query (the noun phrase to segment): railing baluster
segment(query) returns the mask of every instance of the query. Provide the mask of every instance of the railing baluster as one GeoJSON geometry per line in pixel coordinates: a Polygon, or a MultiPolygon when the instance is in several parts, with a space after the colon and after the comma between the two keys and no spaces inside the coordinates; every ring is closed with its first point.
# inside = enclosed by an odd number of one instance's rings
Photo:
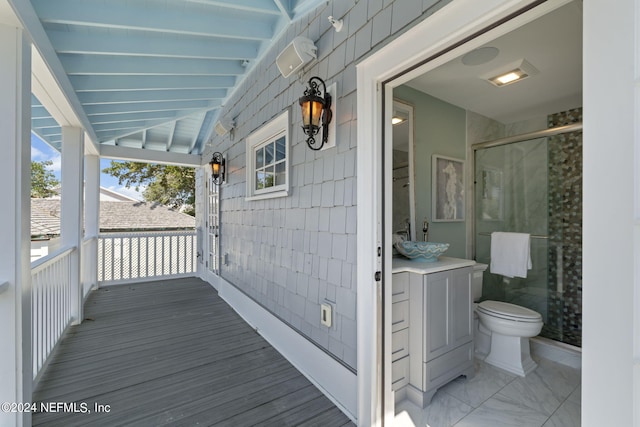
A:
{"type": "Polygon", "coordinates": [[[31,274],[32,278],[32,355],[34,380],[39,375],[48,358],[71,321],[70,299],[71,277],[71,258],[78,248],[69,248],[39,259],[32,264],[31,274]]]}
{"type": "Polygon", "coordinates": [[[191,275],[195,273],[197,264],[195,247],[196,243],[195,231],[182,231],[180,232],[165,232],[107,233],[100,235],[98,244],[100,251],[98,271],[106,272],[111,271],[111,275],[104,273],[99,276],[99,283],[125,283],[135,281],[191,275]]]}

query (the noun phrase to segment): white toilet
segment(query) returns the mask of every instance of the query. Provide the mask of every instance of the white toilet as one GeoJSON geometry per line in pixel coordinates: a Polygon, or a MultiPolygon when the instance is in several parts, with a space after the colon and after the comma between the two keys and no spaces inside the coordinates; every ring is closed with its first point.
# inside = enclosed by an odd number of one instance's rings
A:
{"type": "MultiPolygon", "coordinates": [[[[525,376],[536,368],[537,364],[530,358],[529,338],[539,334],[543,325],[542,318],[538,312],[516,305],[504,302],[487,300],[474,305],[479,322],[475,332],[475,337],[476,352],[480,355],[486,354],[485,362],[520,376],[525,376]]],[[[473,284],[472,282],[474,302],[479,301],[482,295],[483,274],[488,265],[477,263],[474,267],[473,284]]]]}

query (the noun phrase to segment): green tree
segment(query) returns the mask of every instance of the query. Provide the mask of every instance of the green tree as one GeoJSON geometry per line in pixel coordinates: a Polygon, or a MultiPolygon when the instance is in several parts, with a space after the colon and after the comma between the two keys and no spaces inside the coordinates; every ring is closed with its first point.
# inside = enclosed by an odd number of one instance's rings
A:
{"type": "Polygon", "coordinates": [[[132,162],[112,161],[108,168],[103,169],[103,172],[117,178],[120,185],[124,185],[128,188],[134,187],[137,192],[141,186],[146,187],[142,193],[144,200],[150,202],[157,202],[175,208],[183,208],[185,213],[195,216],[195,169],[190,167],[132,162]]]}
{"type": "Polygon", "coordinates": [[[56,178],[53,172],[52,172],[46,168],[54,163],[50,160],[36,162],[38,161],[31,161],[31,187],[30,196],[33,198],[45,198],[53,196],[57,194],[55,187],[59,186],[60,182],[56,178]]]}

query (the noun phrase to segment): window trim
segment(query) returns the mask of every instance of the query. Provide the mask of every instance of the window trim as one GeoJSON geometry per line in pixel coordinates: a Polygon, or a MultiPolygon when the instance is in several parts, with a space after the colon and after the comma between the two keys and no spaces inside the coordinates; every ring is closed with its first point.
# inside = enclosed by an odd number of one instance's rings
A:
{"type": "Polygon", "coordinates": [[[260,128],[250,134],[246,139],[246,201],[259,200],[288,196],[290,191],[290,156],[291,156],[289,108],[282,113],[260,128]],[[256,170],[255,165],[255,157],[256,149],[278,139],[281,135],[285,137],[285,184],[266,189],[256,190],[255,187],[256,182],[255,177],[256,170]]]}

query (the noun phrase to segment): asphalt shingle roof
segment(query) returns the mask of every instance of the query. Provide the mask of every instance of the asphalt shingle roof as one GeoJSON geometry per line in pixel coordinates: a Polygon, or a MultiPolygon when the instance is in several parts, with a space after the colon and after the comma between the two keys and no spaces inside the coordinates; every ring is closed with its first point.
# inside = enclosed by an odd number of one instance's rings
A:
{"type": "MultiPolygon", "coordinates": [[[[191,216],[177,211],[160,204],[135,201],[100,201],[100,231],[104,232],[127,231],[150,231],[195,229],[195,218],[191,216]]],[[[60,234],[60,199],[31,199],[31,236],[54,236],[60,234]]]]}

